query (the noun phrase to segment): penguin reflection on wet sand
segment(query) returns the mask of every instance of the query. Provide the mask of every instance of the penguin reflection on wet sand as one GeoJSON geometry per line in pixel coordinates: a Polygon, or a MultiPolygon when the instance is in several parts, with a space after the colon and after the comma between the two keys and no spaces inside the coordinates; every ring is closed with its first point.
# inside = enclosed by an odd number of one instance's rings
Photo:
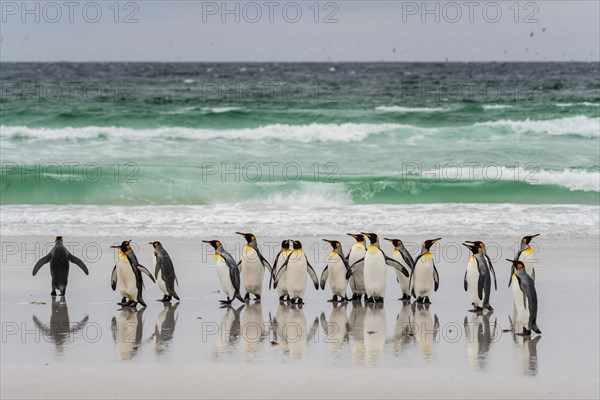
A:
{"type": "Polygon", "coordinates": [[[429,310],[430,304],[412,303],[414,319],[413,332],[415,340],[421,349],[426,361],[429,361],[432,354],[434,345],[439,328],[439,320],[437,314],[434,314],[429,310]]]}
{"type": "Polygon", "coordinates": [[[319,323],[319,319],[316,317],[309,328],[304,311],[301,304],[291,304],[288,310],[288,314],[286,318],[286,325],[283,330],[284,339],[287,344],[286,350],[294,359],[300,359],[304,357],[308,343],[312,341],[318,330],[319,323]]]}
{"type": "Polygon", "coordinates": [[[369,361],[374,362],[378,360],[384,352],[385,348],[387,334],[386,317],[386,313],[383,304],[379,303],[371,303],[366,306],[366,314],[363,327],[363,333],[365,353],[369,361]]]}
{"type": "Polygon", "coordinates": [[[156,321],[154,335],[150,338],[153,340],[155,352],[158,355],[162,354],[167,348],[173,337],[178,316],[176,311],[180,303],[178,302],[173,305],[168,302],[163,303],[163,308],[159,314],[156,321]]]}
{"type": "Polygon", "coordinates": [[[267,335],[264,328],[265,322],[263,318],[262,302],[255,302],[253,303],[247,303],[241,315],[241,339],[243,343],[243,349],[246,354],[252,356],[255,354],[260,343],[264,340],[267,335]]]}
{"type": "Polygon", "coordinates": [[[72,342],[72,335],[84,328],[90,318],[86,314],[79,323],[71,323],[67,303],[63,295],[58,301],[55,297],[52,298],[50,319],[48,324],[45,324],[38,319],[36,315],[33,315],[33,321],[37,328],[45,337],[50,339],[55,344],[57,353],[61,355],[64,350],[65,345],[72,342]]]}
{"type": "Polygon", "coordinates": [[[340,351],[348,340],[350,327],[346,311],[347,303],[339,304],[334,302],[333,307],[328,320],[325,316],[325,312],[321,312],[320,319],[321,326],[325,335],[325,340],[328,344],[331,351],[334,356],[340,355],[340,351]]]}
{"type": "Polygon", "coordinates": [[[506,259],[512,263],[512,287],[514,303],[518,317],[516,331],[518,335],[531,335],[531,331],[541,335],[541,331],[537,325],[538,297],[533,280],[525,270],[523,261],[506,259]],[[522,325],[522,332],[518,331],[522,325]]]}
{"type": "Polygon", "coordinates": [[[412,324],[414,323],[413,308],[409,302],[404,301],[400,310],[396,318],[396,322],[393,335],[394,349],[396,356],[400,354],[402,350],[414,340],[414,333],[412,333],[412,324]]]}
{"type": "Polygon", "coordinates": [[[137,354],[142,343],[143,333],[143,315],[146,309],[138,310],[134,308],[128,307],[121,309],[118,318],[113,316],[111,323],[111,330],[113,338],[116,344],[117,353],[122,360],[130,360],[137,354]]]}
{"type": "Polygon", "coordinates": [[[225,310],[221,323],[219,326],[219,334],[215,336],[215,358],[218,360],[222,360],[231,348],[232,349],[239,342],[241,329],[240,316],[241,312],[245,307],[244,303],[236,309],[230,303],[220,308],[225,310]]]}
{"type": "Polygon", "coordinates": [[[164,294],[163,299],[158,301],[166,302],[171,301],[173,297],[180,302],[180,299],[175,290],[175,286],[178,283],[173,263],[169,255],[160,242],[156,241],[148,243],[154,247],[153,258],[155,269],[155,276],[158,287],[164,294]]]}
{"type": "Polygon", "coordinates": [[[364,338],[364,323],[367,311],[366,307],[361,301],[352,302],[352,309],[349,316],[349,342],[351,351],[357,361],[363,361],[365,357],[364,338]]]}
{"type": "MultiPolygon", "coordinates": [[[[542,337],[539,335],[533,337],[528,335],[527,336],[519,335],[513,329],[513,341],[516,346],[517,353],[516,357],[517,369],[521,375],[529,376],[533,376],[537,375],[539,362],[538,357],[537,346],[542,337]]],[[[510,324],[514,326],[514,321],[509,317],[510,324]]]]}
{"type": "Polygon", "coordinates": [[[52,290],[51,295],[56,297],[56,290],[60,290],[62,297],[66,294],[70,264],[73,263],[80,267],[85,274],[86,275],[90,275],[87,267],[83,261],[70,253],[64,245],[62,236],[57,236],[55,239],[55,245],[47,255],[38,260],[33,269],[32,273],[34,277],[45,263],[50,263],[51,282],[52,290]]]}
{"type": "Polygon", "coordinates": [[[467,343],[467,354],[470,364],[479,370],[484,370],[487,365],[487,356],[492,344],[497,338],[496,336],[499,332],[495,318],[493,324],[490,323],[491,311],[483,311],[477,313],[471,314],[470,320],[465,315],[464,322],[464,327],[467,343]]]}
{"type": "Polygon", "coordinates": [[[118,304],[125,307],[136,307],[138,303],[145,307],[147,306],[142,296],[144,285],[142,273],[146,274],[154,283],[155,280],[151,273],[143,266],[139,263],[137,258],[130,245],[131,240],[127,241],[123,241],[120,245],[109,246],[118,249],[118,262],[114,267],[111,274],[111,288],[115,291],[118,283],[122,299],[118,304]]]}

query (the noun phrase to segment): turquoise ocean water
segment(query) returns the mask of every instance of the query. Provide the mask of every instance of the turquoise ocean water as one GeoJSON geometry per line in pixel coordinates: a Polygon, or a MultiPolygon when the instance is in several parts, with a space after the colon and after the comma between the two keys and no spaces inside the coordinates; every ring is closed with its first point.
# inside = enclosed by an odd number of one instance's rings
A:
{"type": "Polygon", "coordinates": [[[134,225],[148,233],[193,234],[206,230],[217,233],[244,223],[270,234],[318,229],[334,232],[335,227],[375,221],[394,231],[426,231],[420,222],[424,215],[438,215],[439,229],[485,229],[495,217],[504,226],[495,228],[500,235],[537,225],[560,235],[597,234],[600,185],[600,65],[591,63],[294,64],[54,64],[1,64],[0,126],[2,231],[11,234],[47,234],[57,225],[74,234],[92,233],[111,234],[108,214],[121,216],[123,232],[132,233],[134,225]],[[468,223],[475,214],[488,216],[468,223]]]}

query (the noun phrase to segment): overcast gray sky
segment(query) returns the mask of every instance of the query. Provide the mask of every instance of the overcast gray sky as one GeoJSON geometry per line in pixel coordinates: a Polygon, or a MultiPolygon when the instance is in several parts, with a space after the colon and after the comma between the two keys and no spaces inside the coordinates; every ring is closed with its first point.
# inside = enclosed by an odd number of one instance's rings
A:
{"type": "Polygon", "coordinates": [[[5,61],[440,61],[453,61],[599,61],[600,37],[600,1],[454,1],[282,1],[260,0],[254,2],[242,1],[96,1],[2,1],[0,9],[0,60],[5,61]]]}

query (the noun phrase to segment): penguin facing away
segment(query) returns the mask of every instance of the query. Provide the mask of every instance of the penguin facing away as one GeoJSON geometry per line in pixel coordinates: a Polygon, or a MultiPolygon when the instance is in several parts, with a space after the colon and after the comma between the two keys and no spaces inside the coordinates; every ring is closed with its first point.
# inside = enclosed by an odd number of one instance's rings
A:
{"type": "Polygon", "coordinates": [[[179,301],[181,301],[175,290],[175,284],[179,285],[178,283],[174,268],[173,263],[169,255],[160,242],[156,241],[148,243],[152,245],[154,249],[153,256],[155,271],[155,277],[159,288],[164,294],[163,299],[158,301],[166,302],[170,301],[173,297],[179,301]]]}
{"type": "Polygon", "coordinates": [[[120,292],[122,296],[122,300],[118,304],[125,307],[136,307],[138,302],[146,308],[146,304],[143,299],[142,294],[144,286],[142,275],[143,272],[155,283],[155,279],[145,266],[141,266],[133,250],[130,245],[131,240],[127,241],[123,241],[120,245],[109,246],[118,249],[118,260],[111,273],[111,287],[114,291],[119,283],[120,292]]]}
{"type": "Polygon", "coordinates": [[[62,236],[57,236],[55,239],[55,244],[54,246],[47,255],[38,260],[33,269],[32,273],[34,277],[45,263],[50,263],[51,282],[52,290],[51,295],[56,297],[56,290],[60,290],[61,296],[65,296],[68,280],[70,263],[73,263],[80,267],[85,274],[90,275],[87,267],[83,261],[70,253],[64,245],[62,236]]]}
{"type": "Polygon", "coordinates": [[[237,265],[231,254],[226,251],[221,242],[217,240],[205,241],[201,242],[209,244],[215,249],[216,268],[220,283],[227,297],[227,300],[220,300],[220,304],[228,305],[232,303],[234,299],[237,299],[244,303],[244,300],[240,294],[240,287],[241,283],[239,270],[237,265]]]}

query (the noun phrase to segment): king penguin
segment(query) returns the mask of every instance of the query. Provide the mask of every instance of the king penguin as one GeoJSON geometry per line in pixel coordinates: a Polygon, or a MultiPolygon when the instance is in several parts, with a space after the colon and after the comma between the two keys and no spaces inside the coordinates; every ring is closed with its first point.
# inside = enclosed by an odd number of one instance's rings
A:
{"type": "Polygon", "coordinates": [[[175,284],[179,285],[177,279],[172,261],[169,255],[160,242],[156,241],[148,243],[154,246],[153,258],[155,269],[155,277],[159,288],[164,294],[163,299],[158,301],[169,302],[173,297],[179,301],[181,301],[175,290],[175,284]]]}
{"type": "Polygon", "coordinates": [[[329,278],[329,284],[333,294],[333,298],[328,302],[339,302],[348,301],[346,294],[346,289],[348,285],[348,281],[352,274],[348,263],[343,253],[342,247],[340,241],[323,239],[323,241],[327,242],[332,246],[332,250],[329,255],[327,264],[321,275],[320,284],[321,289],[324,290],[326,282],[329,278]]]}
{"type": "MultiPolygon", "coordinates": [[[[370,244],[364,258],[364,280],[366,293],[368,302],[383,303],[384,299],[387,279],[387,273],[386,264],[398,270],[407,277],[411,275],[408,270],[398,262],[386,256],[384,252],[380,248],[378,235],[374,233],[369,233],[361,232],[369,238],[370,244]]],[[[351,265],[352,271],[355,265],[351,265]]],[[[357,264],[360,260],[354,263],[357,264]]]]}
{"type": "Polygon", "coordinates": [[[240,294],[240,275],[238,267],[233,258],[224,248],[221,242],[217,240],[207,241],[203,241],[201,242],[209,244],[215,249],[214,257],[215,255],[217,273],[222,287],[227,297],[227,300],[220,300],[220,304],[230,305],[236,297],[238,299],[242,302],[244,301],[240,294]]]}
{"type": "Polygon", "coordinates": [[[525,266],[523,262],[518,260],[513,260],[507,259],[512,265],[511,272],[512,288],[514,301],[518,314],[528,316],[527,321],[527,326],[523,326],[523,333],[516,333],[525,336],[531,335],[531,330],[541,335],[541,331],[537,325],[537,317],[538,303],[537,294],[534,281],[525,270],[525,266]]]}
{"type": "MultiPolygon", "coordinates": [[[[290,239],[282,240],[281,246],[281,250],[277,255],[274,262],[272,272],[273,270],[269,284],[269,290],[271,287],[272,282],[279,271],[279,270],[289,255],[292,251],[290,248],[290,239]]],[[[286,276],[285,271],[280,278],[280,282],[277,288],[278,295],[280,301],[286,301],[290,299],[290,297],[287,288],[286,276]]]]}
{"type": "Polygon", "coordinates": [[[143,299],[142,294],[144,286],[143,279],[141,273],[145,273],[154,283],[155,280],[149,271],[139,263],[130,245],[131,241],[124,241],[119,245],[110,246],[113,248],[119,248],[118,261],[112,270],[111,279],[111,288],[116,291],[117,282],[119,282],[120,292],[123,298],[118,304],[127,307],[136,307],[139,302],[143,307],[147,307],[143,299]]]}
{"type": "Polygon", "coordinates": [[[315,289],[318,290],[319,284],[317,276],[314,270],[310,264],[306,255],[303,251],[301,242],[297,240],[293,240],[293,250],[288,256],[275,279],[274,286],[276,289],[283,273],[286,272],[286,280],[288,293],[292,303],[301,305],[304,304],[303,298],[306,288],[307,280],[306,275],[308,274],[313,282],[315,289]]]}
{"type": "Polygon", "coordinates": [[[497,291],[497,286],[494,269],[490,259],[485,252],[485,247],[484,242],[476,241],[463,243],[463,245],[471,250],[472,255],[470,255],[464,277],[464,290],[470,292],[473,309],[468,311],[475,312],[481,312],[484,308],[490,311],[494,311],[489,302],[491,291],[491,281],[494,280],[494,286],[497,291]]]}
{"type": "Polygon", "coordinates": [[[73,263],[80,267],[86,275],[90,275],[88,269],[82,260],[71,254],[64,245],[62,236],[57,236],[55,239],[55,244],[51,251],[45,256],[40,259],[35,265],[33,269],[33,276],[35,276],[42,266],[49,262],[50,262],[51,281],[52,290],[51,295],[56,297],[56,289],[60,290],[61,296],[65,296],[68,279],[70,264],[68,263],[73,263]]]}
{"type": "Polygon", "coordinates": [[[235,232],[244,237],[247,242],[243,249],[242,258],[239,263],[240,271],[243,279],[243,283],[246,293],[244,297],[245,301],[250,301],[250,294],[254,295],[256,300],[260,300],[261,296],[264,276],[264,269],[267,268],[271,276],[273,272],[271,266],[261,253],[258,247],[255,236],[251,233],[247,233],[235,232]]]}
{"type": "MultiPolygon", "coordinates": [[[[533,266],[533,262],[532,258],[533,254],[533,249],[530,245],[531,240],[541,234],[534,234],[536,235],[526,236],[522,238],[520,244],[520,248],[515,259],[523,262],[525,266],[525,272],[530,275],[535,284],[535,270],[533,266]]],[[[511,278],[508,285],[510,288],[512,280],[512,270],[511,272],[511,278]]]]}
{"type": "Polygon", "coordinates": [[[364,283],[364,261],[356,262],[364,259],[367,249],[365,242],[365,238],[363,234],[353,234],[349,233],[346,235],[352,236],[356,241],[347,254],[347,260],[349,265],[351,266],[356,263],[356,264],[352,269],[352,275],[349,280],[349,285],[352,292],[352,301],[360,301],[363,295],[366,295],[364,283]]]}
{"type": "MultiPolygon", "coordinates": [[[[398,239],[394,239],[384,238],[385,240],[389,241],[393,244],[394,248],[391,258],[395,260],[399,263],[411,273],[413,267],[414,261],[412,257],[408,251],[405,247],[402,241],[398,239]]],[[[398,300],[402,300],[404,302],[410,302],[411,294],[410,296],[409,281],[409,277],[408,277],[399,271],[395,269],[396,276],[402,292],[402,297],[398,300]]]]}
{"type": "Polygon", "coordinates": [[[437,291],[439,287],[439,275],[434,262],[430,249],[437,241],[441,240],[441,238],[423,241],[421,253],[415,261],[413,269],[410,275],[410,284],[409,284],[412,296],[416,298],[418,303],[430,304],[429,298],[433,286],[434,291],[437,291]]]}

